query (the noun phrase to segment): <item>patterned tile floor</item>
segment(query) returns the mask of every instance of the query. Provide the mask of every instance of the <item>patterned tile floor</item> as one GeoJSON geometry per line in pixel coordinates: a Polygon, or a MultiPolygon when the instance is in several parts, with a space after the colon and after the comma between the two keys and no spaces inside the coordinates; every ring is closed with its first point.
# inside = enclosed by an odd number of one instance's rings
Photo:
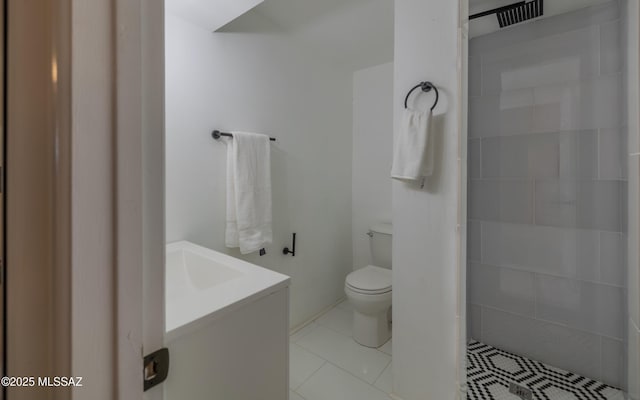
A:
{"type": "Polygon", "coordinates": [[[624,395],[620,390],[596,381],[535,361],[509,353],[473,340],[468,343],[467,360],[468,400],[519,400],[519,397],[509,392],[509,386],[512,381],[532,390],[532,400],[624,400],[624,395]]]}

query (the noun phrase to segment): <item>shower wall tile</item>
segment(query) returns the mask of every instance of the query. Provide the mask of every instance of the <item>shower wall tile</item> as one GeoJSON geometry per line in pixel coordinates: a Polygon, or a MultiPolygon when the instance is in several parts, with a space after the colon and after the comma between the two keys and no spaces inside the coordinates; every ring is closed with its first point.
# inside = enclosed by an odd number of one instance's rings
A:
{"type": "Polygon", "coordinates": [[[599,274],[599,237],[598,232],[586,230],[577,230],[538,226],[482,222],[482,262],[486,264],[514,267],[529,271],[597,282],[599,274]]]}
{"type": "Polygon", "coordinates": [[[628,378],[627,380],[628,384],[628,392],[630,400],[635,400],[640,399],[640,379],[637,378],[640,374],[640,330],[636,327],[632,321],[629,321],[628,328],[628,354],[629,358],[628,363],[628,372],[627,370],[628,378]]]}
{"type": "Polygon", "coordinates": [[[574,12],[558,15],[551,18],[542,19],[516,27],[499,31],[492,34],[478,37],[470,41],[469,48],[469,54],[473,56],[481,55],[489,53],[494,50],[516,45],[542,37],[555,35],[588,27],[592,25],[603,23],[616,20],[620,18],[619,6],[617,1],[611,1],[601,5],[592,7],[584,8],[574,12]]]}
{"type": "Polygon", "coordinates": [[[620,18],[620,7],[617,0],[613,0],[600,5],[581,9],[574,12],[562,14],[554,17],[536,21],[539,34],[553,35],[562,32],[579,29],[589,26],[616,20],[620,18]]]}
{"type": "Polygon", "coordinates": [[[625,298],[623,289],[618,287],[544,275],[537,275],[536,280],[536,318],[556,322],[574,328],[615,338],[622,339],[625,314],[624,309],[625,298]]]}
{"type": "Polygon", "coordinates": [[[481,76],[482,70],[481,57],[480,56],[476,57],[469,57],[469,64],[468,68],[469,74],[468,80],[469,78],[468,86],[469,84],[469,96],[478,96],[482,95],[482,81],[481,76]]]}
{"type": "MultiPolygon", "coordinates": [[[[628,287],[640,287],[640,216],[638,213],[638,207],[631,207],[629,211],[628,222],[629,220],[628,233],[628,263],[629,267],[628,276],[628,287]]],[[[629,163],[630,167],[629,174],[630,178],[629,183],[629,201],[633,204],[640,204],[640,187],[637,186],[640,179],[640,155],[629,157],[629,163]]],[[[640,326],[640,291],[636,290],[629,290],[629,303],[628,307],[630,317],[636,326],[640,326]]]]}
{"type": "Polygon", "coordinates": [[[498,94],[507,91],[551,85],[591,78],[597,76],[599,72],[600,61],[599,52],[593,50],[593,43],[598,43],[600,39],[600,32],[597,24],[581,29],[528,41],[525,46],[521,44],[497,49],[483,56],[482,80],[483,84],[483,94],[498,94]]]}
{"type": "Polygon", "coordinates": [[[625,347],[623,341],[602,337],[602,375],[600,380],[604,383],[612,386],[624,389],[626,380],[625,373],[625,362],[626,364],[625,347]]]}
{"type": "Polygon", "coordinates": [[[470,40],[470,98],[469,106],[469,216],[468,247],[469,260],[467,281],[470,318],[470,335],[492,345],[618,386],[624,384],[624,341],[628,306],[634,319],[640,312],[640,300],[626,304],[625,286],[629,279],[639,280],[640,273],[627,278],[627,231],[626,220],[628,153],[622,69],[624,52],[621,34],[619,1],[614,1],[517,26],[470,40]]]}
{"type": "Polygon", "coordinates": [[[482,311],[481,306],[469,303],[468,304],[467,308],[469,315],[469,320],[468,327],[469,331],[468,336],[479,341],[480,341],[481,337],[481,325],[482,311]]]}
{"type": "Polygon", "coordinates": [[[541,86],[534,89],[533,131],[538,132],[615,128],[621,126],[622,87],[620,73],[577,82],[569,82],[563,85],[541,86]]]}
{"type": "Polygon", "coordinates": [[[488,308],[482,308],[482,339],[484,343],[518,354],[525,354],[529,357],[554,366],[591,377],[599,377],[601,368],[601,337],[597,335],[558,325],[488,308]]]}
{"type": "Polygon", "coordinates": [[[610,22],[601,24],[600,27],[600,74],[608,74],[620,72],[622,64],[621,31],[620,20],[610,22]]]}
{"type": "Polygon", "coordinates": [[[600,268],[601,274],[600,281],[608,284],[620,286],[626,286],[627,276],[627,237],[625,234],[612,232],[600,232],[600,268]]]}
{"type": "Polygon", "coordinates": [[[467,224],[467,259],[470,261],[481,261],[481,222],[469,220],[467,224]]]}
{"type": "Polygon", "coordinates": [[[484,178],[523,178],[546,177],[559,177],[559,134],[537,134],[483,139],[482,144],[482,174],[484,178]]]}
{"type": "Polygon", "coordinates": [[[533,317],[535,313],[535,303],[534,274],[529,272],[494,266],[470,263],[468,267],[469,299],[472,303],[480,305],[493,307],[499,309],[533,317]]]}
{"type": "Polygon", "coordinates": [[[560,150],[559,163],[559,177],[563,179],[596,179],[598,176],[598,136],[596,130],[579,131],[563,132],[559,133],[559,146],[560,150]]]}
{"type": "Polygon", "coordinates": [[[619,232],[622,228],[621,222],[623,198],[623,181],[537,181],[535,187],[535,224],[582,229],[596,229],[619,232]]]}
{"type": "Polygon", "coordinates": [[[627,147],[627,135],[625,129],[601,129],[598,137],[599,145],[599,153],[598,158],[599,162],[599,166],[598,170],[600,179],[626,179],[628,167],[627,147]]]}
{"type": "Polygon", "coordinates": [[[471,219],[491,221],[497,221],[517,223],[533,223],[533,184],[529,181],[474,180],[470,182],[470,188],[469,197],[474,200],[469,203],[468,215],[471,219]]]}
{"type": "Polygon", "coordinates": [[[525,133],[530,133],[532,129],[533,103],[533,92],[528,90],[504,94],[501,96],[485,96],[469,98],[469,136],[473,138],[483,137],[502,136],[525,133]]]}
{"type": "Polygon", "coordinates": [[[473,140],[469,140],[467,149],[468,153],[468,177],[471,179],[476,179],[481,177],[481,165],[482,161],[481,152],[481,139],[475,139],[473,140]]]}

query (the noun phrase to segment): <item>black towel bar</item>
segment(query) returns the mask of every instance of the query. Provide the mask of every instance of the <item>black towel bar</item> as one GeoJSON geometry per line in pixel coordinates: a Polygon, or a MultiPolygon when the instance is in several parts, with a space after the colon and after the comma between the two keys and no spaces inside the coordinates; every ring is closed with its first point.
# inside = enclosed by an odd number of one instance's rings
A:
{"type": "MultiPolygon", "coordinates": [[[[212,137],[217,140],[221,138],[222,136],[229,137],[233,137],[233,134],[229,133],[222,132],[218,130],[214,130],[212,133],[212,137]]],[[[277,141],[275,140],[277,139],[269,137],[270,141],[277,141]]]]}

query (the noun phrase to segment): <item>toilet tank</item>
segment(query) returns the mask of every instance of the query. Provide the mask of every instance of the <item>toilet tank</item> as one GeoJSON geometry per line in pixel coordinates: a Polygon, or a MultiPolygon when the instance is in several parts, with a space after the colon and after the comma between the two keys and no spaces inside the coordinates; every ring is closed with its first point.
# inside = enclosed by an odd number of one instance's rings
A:
{"type": "Polygon", "coordinates": [[[388,223],[379,223],[371,226],[369,230],[371,252],[373,265],[383,268],[391,269],[392,253],[392,225],[388,223]]]}

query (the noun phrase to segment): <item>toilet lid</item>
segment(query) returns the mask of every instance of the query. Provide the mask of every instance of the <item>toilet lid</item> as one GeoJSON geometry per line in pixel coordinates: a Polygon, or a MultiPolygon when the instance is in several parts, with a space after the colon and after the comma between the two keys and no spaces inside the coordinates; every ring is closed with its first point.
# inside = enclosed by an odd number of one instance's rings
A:
{"type": "Polygon", "coordinates": [[[382,268],[375,266],[369,265],[349,274],[346,279],[346,285],[359,292],[370,294],[379,294],[391,291],[392,281],[392,275],[391,270],[382,268]]]}

